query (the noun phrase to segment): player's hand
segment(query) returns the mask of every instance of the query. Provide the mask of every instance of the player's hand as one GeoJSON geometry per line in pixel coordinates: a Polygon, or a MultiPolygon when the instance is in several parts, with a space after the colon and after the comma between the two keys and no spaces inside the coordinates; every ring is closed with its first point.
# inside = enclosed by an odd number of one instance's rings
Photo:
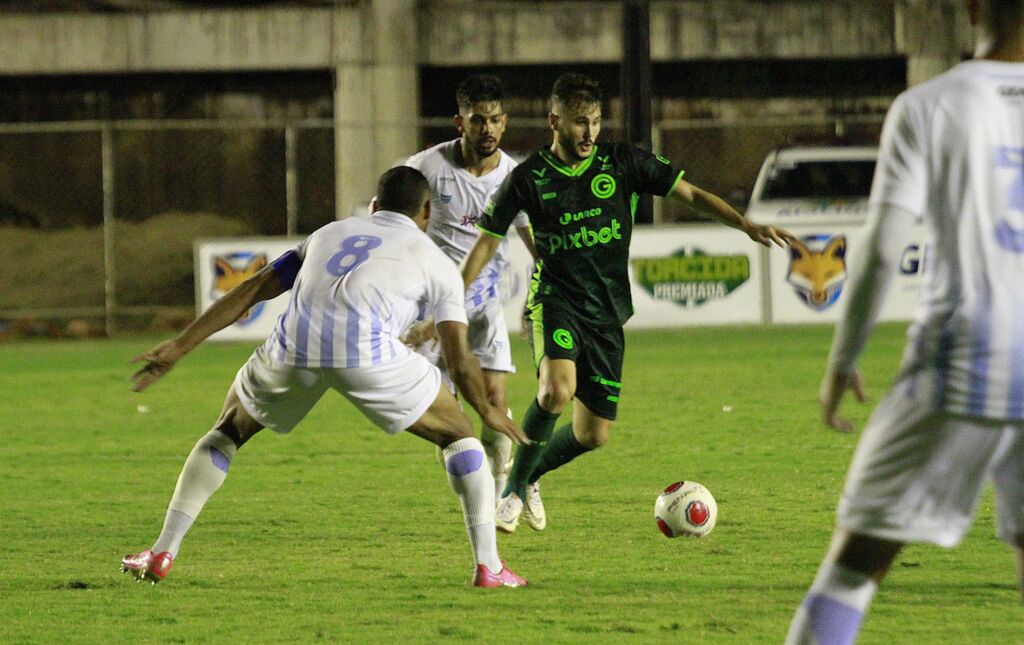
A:
{"type": "Polygon", "coordinates": [[[417,321],[408,328],[403,338],[403,342],[408,346],[416,349],[428,342],[433,341],[437,341],[439,338],[436,327],[432,318],[421,321],[417,321]]]}
{"type": "Polygon", "coordinates": [[[523,340],[529,340],[532,327],[531,313],[529,307],[524,307],[521,314],[519,337],[523,340]]]}
{"type": "Polygon", "coordinates": [[[133,380],[132,391],[140,392],[170,371],[174,365],[184,354],[178,345],[176,338],[159,344],[148,351],[133,358],[132,363],[147,361],[145,365],[134,373],[131,378],[133,380]]]}
{"type": "Polygon", "coordinates": [[[789,245],[789,241],[795,239],[793,235],[784,229],[775,226],[754,224],[748,221],[746,226],[745,231],[749,238],[755,242],[764,246],[770,247],[774,244],[781,248],[785,248],[789,245]]]}
{"type": "Polygon", "coordinates": [[[506,411],[502,411],[493,406],[490,406],[481,413],[481,418],[485,425],[510,438],[516,445],[525,445],[530,443],[529,439],[517,424],[509,418],[506,411]]]}
{"type": "Polygon", "coordinates": [[[852,432],[854,428],[851,422],[838,414],[839,406],[847,391],[852,391],[857,401],[863,404],[867,399],[864,390],[862,377],[858,369],[848,373],[838,373],[830,371],[826,374],[821,384],[819,396],[822,423],[839,432],[852,432]]]}

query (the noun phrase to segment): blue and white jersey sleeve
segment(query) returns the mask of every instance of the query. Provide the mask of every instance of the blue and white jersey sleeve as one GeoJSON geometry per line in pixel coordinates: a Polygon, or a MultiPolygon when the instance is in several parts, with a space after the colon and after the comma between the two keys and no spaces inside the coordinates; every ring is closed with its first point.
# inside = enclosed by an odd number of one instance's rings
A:
{"type": "Polygon", "coordinates": [[[906,94],[902,94],[894,102],[887,115],[882,133],[878,161],[872,185],[870,200],[871,204],[892,206],[910,212],[920,218],[924,213],[926,204],[928,180],[928,167],[925,150],[928,125],[926,115],[921,113],[928,107],[908,99],[906,94]]]}

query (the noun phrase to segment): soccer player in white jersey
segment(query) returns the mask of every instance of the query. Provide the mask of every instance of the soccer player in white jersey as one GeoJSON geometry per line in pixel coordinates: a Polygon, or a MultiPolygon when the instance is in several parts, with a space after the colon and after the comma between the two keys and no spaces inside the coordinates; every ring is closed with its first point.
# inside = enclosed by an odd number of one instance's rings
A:
{"type": "Polygon", "coordinates": [[[838,326],[821,392],[823,422],[837,430],[851,431],[851,424],[837,413],[845,391],[851,390],[864,401],[861,376],[854,366],[868,336],[891,275],[897,270],[902,232],[917,219],[925,224],[927,253],[922,297],[912,324],[900,374],[873,414],[855,453],[840,501],[832,546],[792,622],[787,643],[854,643],[870,600],[903,544],[922,541],[949,548],[959,543],[969,526],[984,483],[993,481],[998,512],[997,535],[1016,551],[1020,587],[1024,595],[1024,72],[1024,0],[981,0],[967,3],[977,38],[975,59],[898,96],[887,116],[871,197],[870,242],[850,281],[846,314],[838,326]]]}
{"type": "MultiPolygon", "coordinates": [[[[455,263],[460,263],[472,248],[480,233],[476,226],[491,195],[517,164],[498,147],[509,120],[503,108],[503,91],[500,79],[491,75],[471,75],[460,84],[456,92],[458,111],[453,120],[460,138],[437,145],[410,157],[404,164],[421,170],[431,187],[431,216],[426,233],[455,263]]],[[[481,272],[480,277],[467,289],[466,305],[469,322],[469,343],[482,368],[489,402],[496,407],[507,410],[506,374],[514,372],[507,328],[499,292],[499,279],[509,266],[507,241],[502,241],[494,258],[481,272]]],[[[506,486],[512,458],[512,443],[506,436],[493,430],[484,423],[481,438],[495,480],[496,494],[500,495],[506,486]]],[[[526,518],[538,530],[545,528],[545,515],[537,484],[529,490],[526,518]]],[[[536,256],[528,220],[523,212],[512,222],[532,255],[536,256]]],[[[421,345],[421,352],[432,358],[429,345],[421,345]]]]}
{"type": "Polygon", "coordinates": [[[222,485],[237,449],[265,426],[284,434],[297,425],[328,388],[340,392],[376,425],[391,435],[405,430],[441,446],[450,485],[460,500],[475,560],[473,585],[483,587],[523,586],[525,581],[506,567],[497,555],[493,477],[484,464],[484,450],[456,399],[441,383],[440,371],[399,339],[423,309],[433,316],[450,376],[468,402],[493,429],[519,443],[526,439],[504,410],[489,404],[478,364],[468,349],[463,285],[458,269],[423,233],[430,215],[429,187],[418,170],[401,165],[386,172],[378,181],[376,211],[369,217],[351,218],[324,226],[261,272],[220,299],[181,334],[136,358],[147,362],[134,376],[137,392],[168,372],[181,357],[210,335],[234,322],[254,304],[291,290],[291,301],[268,339],[238,372],[216,425],[193,448],[178,479],[161,534],[150,549],[122,558],[122,570],[155,583],[167,575],[183,538],[210,496],[222,485]]]}

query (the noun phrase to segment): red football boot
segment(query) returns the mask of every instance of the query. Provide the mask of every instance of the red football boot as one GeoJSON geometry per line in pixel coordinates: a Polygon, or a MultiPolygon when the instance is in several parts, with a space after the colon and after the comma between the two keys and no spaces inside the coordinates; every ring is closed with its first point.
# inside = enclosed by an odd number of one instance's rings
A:
{"type": "Polygon", "coordinates": [[[170,552],[154,553],[148,549],[137,554],[130,554],[123,557],[121,563],[121,571],[129,573],[139,582],[147,580],[154,584],[164,579],[172,566],[174,558],[170,552]]]}

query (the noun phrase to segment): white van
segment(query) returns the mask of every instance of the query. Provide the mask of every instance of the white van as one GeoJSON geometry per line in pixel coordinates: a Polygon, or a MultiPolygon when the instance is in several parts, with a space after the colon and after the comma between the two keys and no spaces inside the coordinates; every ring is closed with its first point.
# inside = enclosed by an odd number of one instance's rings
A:
{"type": "Polygon", "coordinates": [[[877,147],[802,146],[780,148],[771,152],[763,163],[755,183],[746,216],[755,223],[785,225],[797,223],[863,223],[867,214],[867,204],[878,153],[877,147]]]}

